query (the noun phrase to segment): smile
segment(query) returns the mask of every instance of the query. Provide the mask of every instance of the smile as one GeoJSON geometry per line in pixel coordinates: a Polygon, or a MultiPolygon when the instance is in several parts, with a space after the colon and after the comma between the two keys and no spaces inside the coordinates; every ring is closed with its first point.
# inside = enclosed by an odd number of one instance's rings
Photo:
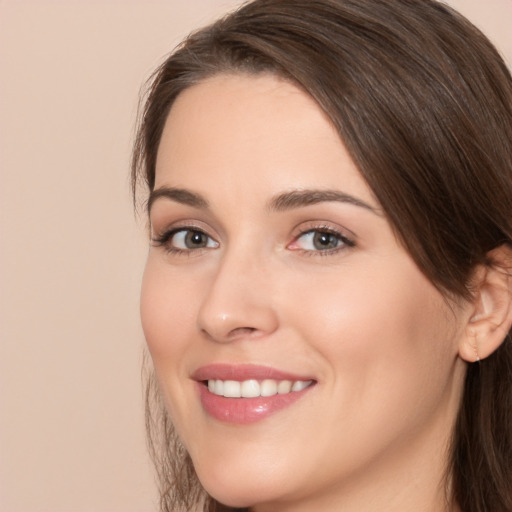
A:
{"type": "Polygon", "coordinates": [[[282,380],[266,379],[262,381],[251,379],[242,381],[213,379],[209,379],[207,384],[209,392],[216,395],[233,398],[245,398],[270,397],[278,394],[282,395],[301,391],[309,386],[314,382],[311,380],[306,381],[300,380],[293,381],[289,380],[282,380]]]}
{"type": "Polygon", "coordinates": [[[210,417],[226,423],[247,424],[262,420],[275,413],[291,406],[307,394],[318,382],[310,376],[301,376],[264,366],[254,365],[242,365],[214,364],[200,368],[193,374],[193,378],[196,382],[200,402],[205,413],[210,417]]]}

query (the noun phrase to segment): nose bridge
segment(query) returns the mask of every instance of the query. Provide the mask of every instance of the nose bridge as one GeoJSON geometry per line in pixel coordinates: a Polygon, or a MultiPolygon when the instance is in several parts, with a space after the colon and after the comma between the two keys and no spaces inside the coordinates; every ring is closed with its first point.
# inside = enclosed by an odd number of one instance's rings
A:
{"type": "Polygon", "coordinates": [[[228,342],[246,336],[256,337],[271,333],[277,328],[277,315],[273,305],[272,296],[272,289],[268,266],[264,264],[264,258],[258,256],[243,248],[233,248],[226,251],[221,257],[215,272],[209,283],[198,314],[198,327],[215,341],[228,342]]]}

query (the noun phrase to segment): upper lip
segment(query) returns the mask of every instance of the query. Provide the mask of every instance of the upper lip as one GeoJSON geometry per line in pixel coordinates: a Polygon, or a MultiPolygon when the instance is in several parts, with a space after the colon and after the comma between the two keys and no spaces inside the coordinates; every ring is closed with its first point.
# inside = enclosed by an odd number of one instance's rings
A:
{"type": "Polygon", "coordinates": [[[197,369],[192,375],[193,380],[204,381],[212,379],[226,380],[243,381],[252,379],[257,380],[263,380],[267,379],[280,380],[301,381],[316,380],[309,376],[299,375],[273,368],[268,366],[249,364],[240,364],[218,363],[203,366],[197,369]]]}

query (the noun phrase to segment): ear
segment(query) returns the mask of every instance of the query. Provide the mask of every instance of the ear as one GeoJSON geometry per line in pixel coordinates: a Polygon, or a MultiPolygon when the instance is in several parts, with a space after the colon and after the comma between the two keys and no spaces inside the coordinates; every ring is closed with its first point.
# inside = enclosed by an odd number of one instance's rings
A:
{"type": "Polygon", "coordinates": [[[471,309],[469,318],[464,335],[460,338],[459,349],[459,354],[461,358],[469,362],[474,362],[487,357],[491,354],[501,345],[511,328],[512,324],[512,248],[507,246],[501,246],[488,253],[489,264],[479,266],[474,275],[474,297],[470,305],[471,309]]]}

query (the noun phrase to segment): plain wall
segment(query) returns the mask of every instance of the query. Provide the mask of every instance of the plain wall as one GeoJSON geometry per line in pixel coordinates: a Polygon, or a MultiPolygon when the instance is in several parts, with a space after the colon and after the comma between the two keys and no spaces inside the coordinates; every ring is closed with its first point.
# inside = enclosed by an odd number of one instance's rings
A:
{"type": "MultiPolygon", "coordinates": [[[[0,512],[152,512],[157,507],[151,467],[145,451],[140,373],[143,340],[138,317],[138,294],[146,247],[143,221],[136,221],[131,208],[128,180],[129,157],[140,85],[159,61],[185,34],[240,2],[236,0],[102,0],[0,0],[0,463],[0,512]]],[[[465,13],[492,38],[512,64],[512,0],[452,0],[452,4],[465,13]]]]}

